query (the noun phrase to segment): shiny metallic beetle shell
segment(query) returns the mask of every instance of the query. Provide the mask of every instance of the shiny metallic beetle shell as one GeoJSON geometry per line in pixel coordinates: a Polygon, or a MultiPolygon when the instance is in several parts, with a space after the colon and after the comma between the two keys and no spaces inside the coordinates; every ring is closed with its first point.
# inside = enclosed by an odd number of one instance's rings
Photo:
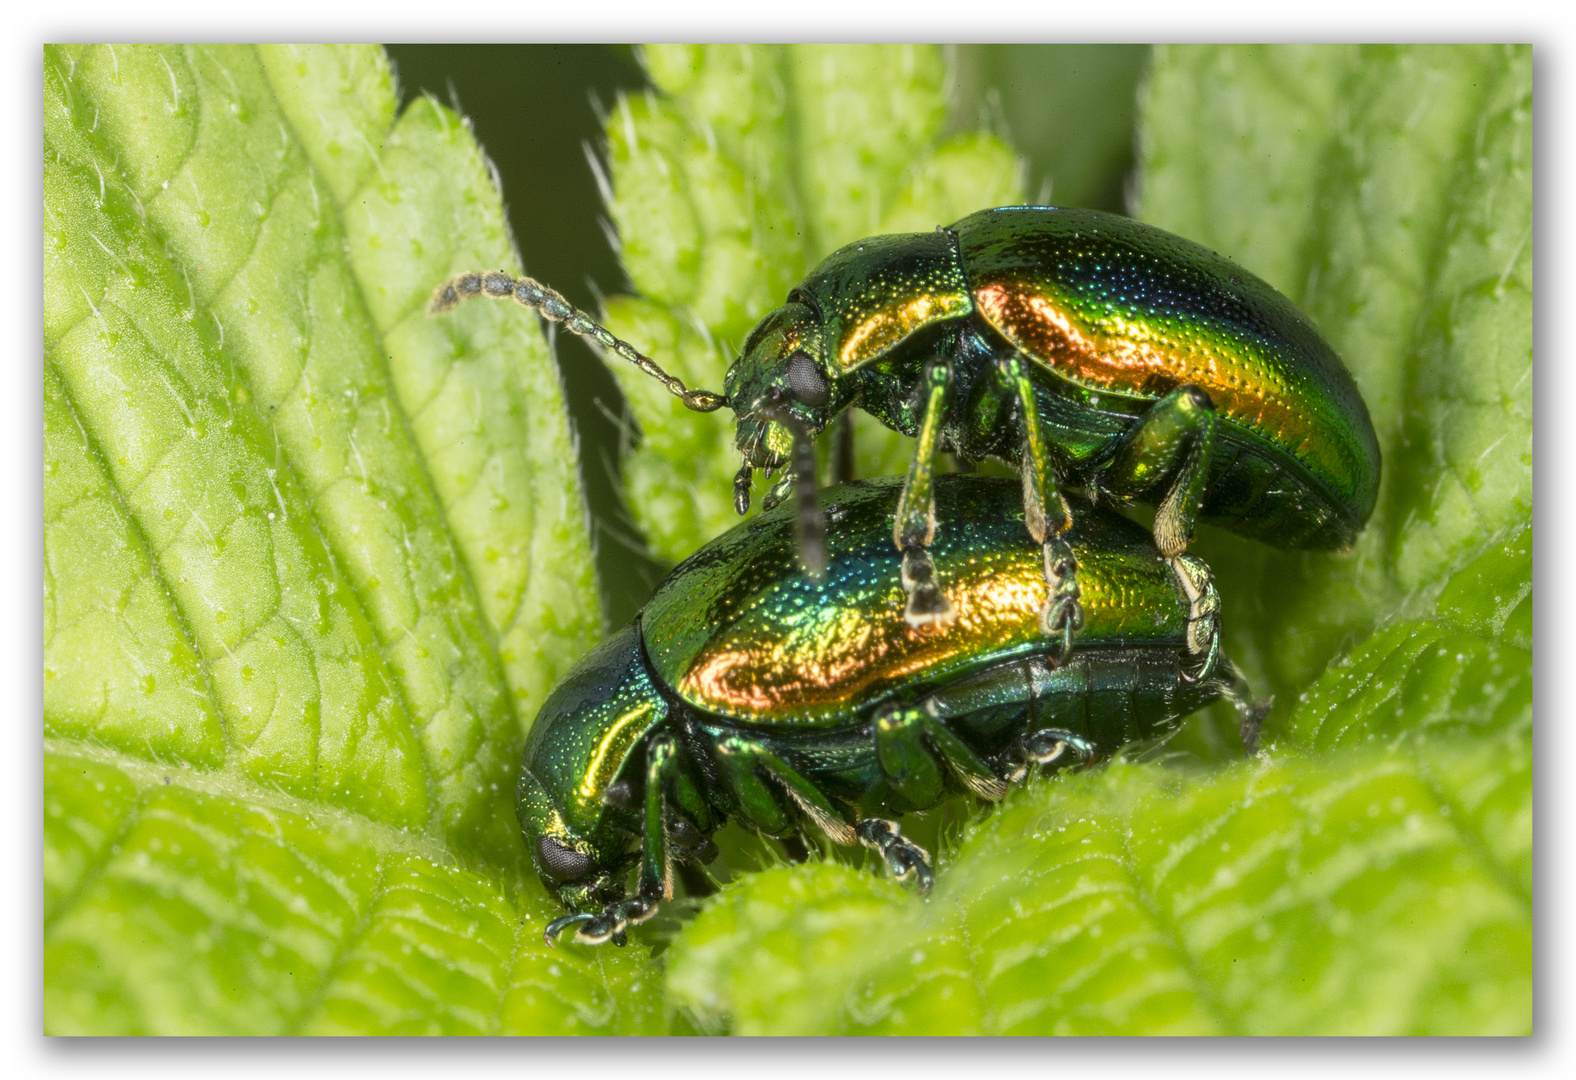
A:
{"type": "Polygon", "coordinates": [[[1076,656],[1058,671],[1038,630],[1042,556],[1023,528],[1019,486],[1011,480],[956,475],[937,478],[938,510],[951,525],[932,549],[961,621],[944,633],[911,630],[896,616],[904,600],[897,562],[890,557],[890,529],[901,477],[846,484],[820,493],[831,522],[829,572],[820,584],[805,578],[796,567],[790,507],[774,510],[712,541],[671,571],[636,621],[587,656],[547,698],[527,739],[519,789],[519,811],[528,838],[548,835],[608,854],[628,843],[604,797],[649,736],[658,730],[743,731],[762,738],[833,794],[868,814],[912,808],[891,803],[867,740],[872,716],[886,703],[939,698],[968,703],[958,721],[986,754],[1017,723],[1012,700],[986,700],[1031,667],[1052,710],[1103,755],[1130,741],[1167,734],[1185,716],[1222,694],[1213,683],[1218,625],[1196,622],[1197,604],[1142,528],[1115,513],[1081,505],[1071,542],[1084,568],[1086,624],[1076,656]],[[967,724],[989,714],[977,732],[967,724]]]}
{"type": "MultiPolygon", "coordinates": [[[[1153,403],[1187,383],[1209,393],[1221,422],[1201,518],[1251,537],[1286,547],[1336,548],[1349,544],[1373,511],[1381,456],[1366,406],[1342,361],[1296,306],[1258,277],[1196,243],[1125,217],[1091,210],[1010,206],[978,212],[934,233],[877,236],[851,244],[828,256],[788,298],[815,311],[824,332],[825,363],[834,378],[858,376],[860,405],[896,429],[911,433],[918,419],[902,394],[883,399],[895,381],[887,374],[930,354],[960,327],[977,336],[979,352],[993,357],[1018,349],[1033,362],[1041,415],[1065,478],[1094,483],[1120,439],[1153,403]]],[[[1010,432],[953,429],[943,440],[968,457],[993,456],[1014,462],[1020,446],[1010,432]]]]}

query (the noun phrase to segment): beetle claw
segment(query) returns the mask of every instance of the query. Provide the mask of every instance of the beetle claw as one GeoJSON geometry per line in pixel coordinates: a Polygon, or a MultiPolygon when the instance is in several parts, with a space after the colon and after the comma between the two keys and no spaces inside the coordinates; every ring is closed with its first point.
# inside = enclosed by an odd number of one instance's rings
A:
{"type": "MultiPolygon", "coordinates": [[[[550,922],[544,930],[544,940],[551,947],[556,948],[556,938],[567,928],[577,924],[590,922],[598,917],[588,912],[581,912],[560,917],[550,922]]],[[[577,931],[577,941],[579,936],[577,931]]]]}
{"type": "Polygon", "coordinates": [[[606,906],[600,913],[582,912],[566,915],[552,921],[543,933],[548,944],[555,947],[555,939],[566,929],[572,926],[577,927],[572,940],[578,944],[595,945],[611,941],[618,947],[627,943],[626,928],[646,922],[658,912],[659,901],[649,897],[637,896],[632,899],[617,901],[606,906]]]}
{"type": "Polygon", "coordinates": [[[1066,730],[1049,728],[1028,733],[1017,740],[1008,758],[1012,763],[1009,779],[1016,784],[1026,777],[1030,767],[1050,765],[1060,762],[1070,753],[1075,757],[1077,766],[1086,765],[1096,758],[1095,748],[1083,738],[1066,730]]]}

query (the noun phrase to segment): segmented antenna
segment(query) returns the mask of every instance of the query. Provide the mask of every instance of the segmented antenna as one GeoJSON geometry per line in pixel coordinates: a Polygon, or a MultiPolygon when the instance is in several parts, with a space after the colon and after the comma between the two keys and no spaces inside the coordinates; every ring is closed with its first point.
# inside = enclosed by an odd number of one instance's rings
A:
{"type": "Polygon", "coordinates": [[[573,333],[592,340],[623,358],[662,383],[692,411],[712,412],[729,404],[725,397],[709,391],[688,389],[681,380],[665,372],[657,363],[614,335],[585,313],[575,308],[556,291],[528,277],[514,277],[502,271],[463,274],[439,286],[429,305],[429,313],[434,315],[447,312],[461,302],[479,296],[513,300],[522,306],[536,311],[552,322],[561,323],[573,333]]]}

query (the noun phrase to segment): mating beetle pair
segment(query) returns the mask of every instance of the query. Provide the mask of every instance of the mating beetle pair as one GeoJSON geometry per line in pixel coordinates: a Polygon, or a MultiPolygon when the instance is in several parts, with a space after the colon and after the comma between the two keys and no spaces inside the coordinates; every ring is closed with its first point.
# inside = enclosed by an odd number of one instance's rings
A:
{"type": "Polygon", "coordinates": [[[950,789],[996,798],[1036,765],[1090,760],[1174,729],[1181,718],[1218,697],[1234,703],[1250,751],[1263,713],[1219,645],[1218,600],[1208,568],[1184,552],[1199,519],[1284,547],[1345,547],[1372,513],[1380,470],[1377,440],[1365,406],[1339,359],[1296,308],[1264,282],[1201,246],[1122,217],[1085,210],[1021,207],[984,211],[934,233],[874,237],[835,252],[754,328],[718,393],[691,389],[543,285],[503,273],[465,274],[437,290],[434,313],[477,295],[513,299],[641,367],[698,412],[732,408],[743,465],[735,480],[735,505],[746,512],[754,470],[787,469],[762,502],[768,514],[706,546],[675,569],[633,625],[586,658],[544,704],[529,737],[518,790],[520,820],[540,872],[573,912],[548,927],[549,939],[572,925],[578,941],[619,941],[670,895],[674,863],[707,855],[712,831],[728,817],[777,836],[811,825],[837,843],[864,842],[896,873],[929,884],[929,858],[882,816],[933,805],[950,789]],[[826,532],[811,439],[853,407],[918,440],[907,478],[835,489],[826,532]],[[1019,467],[1022,484],[932,474],[938,448],[971,462],[990,457],[1019,467]],[[1107,502],[1156,504],[1152,534],[1066,492],[1079,487],[1107,502]],[[792,491],[798,498],[793,517],[770,510],[792,491]],[[625,879],[637,864],[640,884],[626,900],[625,879]]]}
{"type": "Polygon", "coordinates": [[[950,792],[997,799],[1038,765],[1084,764],[1130,743],[1164,737],[1189,713],[1221,697],[1236,705],[1244,741],[1251,750],[1266,703],[1255,704],[1239,672],[1221,652],[1216,589],[1206,565],[1190,555],[1164,557],[1141,528],[1113,512],[1076,500],[1066,540],[1081,567],[1085,623],[1079,649],[1063,662],[1039,625],[1042,550],[1026,535],[1018,485],[995,477],[940,476],[932,489],[943,530],[930,551],[949,588],[958,626],[946,633],[909,628],[901,617],[906,595],[887,543],[902,484],[896,476],[834,487],[819,495],[830,520],[826,572],[819,582],[799,572],[789,508],[776,509],[715,539],[675,568],[631,625],[584,658],[544,703],[527,740],[517,794],[521,825],[540,874],[572,912],[547,927],[549,941],[570,926],[580,942],[622,941],[627,927],[650,918],[671,894],[675,862],[709,857],[713,831],[729,818],[769,836],[820,833],[836,844],[861,843],[879,853],[894,874],[929,889],[930,860],[888,817],[933,806],[950,792]],[[638,868],[638,889],[626,899],[626,879],[638,868]]]}
{"type": "Polygon", "coordinates": [[[1086,487],[1110,501],[1156,504],[1154,538],[1164,555],[1182,553],[1199,519],[1284,547],[1337,548],[1349,544],[1374,508],[1380,455],[1367,409],[1339,358],[1296,307],[1263,281],[1197,244],[1124,217],[1090,210],[1010,206],[978,213],[933,233],[872,237],[833,253],[757,325],[725,379],[725,395],[690,389],[543,285],[501,273],[464,275],[440,288],[431,307],[439,312],[472,295],[512,298],[604,346],[660,379],[694,411],[732,408],[743,464],[735,483],[736,505],[745,512],[753,470],[790,467],[765,500],[768,507],[798,489],[803,564],[814,577],[824,566],[824,527],[814,508],[816,481],[810,440],[846,409],[858,407],[918,441],[894,522],[893,541],[902,555],[906,621],[913,627],[953,618],[928,551],[937,531],[931,459],[943,448],[970,462],[992,457],[1020,468],[1025,526],[1044,556],[1043,630],[1069,650],[1081,619],[1077,566],[1065,537],[1073,524],[1061,488],[1086,487]]]}

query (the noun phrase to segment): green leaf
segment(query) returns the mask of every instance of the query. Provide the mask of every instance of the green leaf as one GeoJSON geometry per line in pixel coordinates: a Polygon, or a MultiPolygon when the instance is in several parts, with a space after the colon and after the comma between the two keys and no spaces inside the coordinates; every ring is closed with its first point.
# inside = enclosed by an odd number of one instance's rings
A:
{"type": "MultiPolygon", "coordinates": [[[[514,264],[495,185],[463,121],[425,99],[397,117],[390,69],[378,48],[119,48],[51,47],[44,53],[45,442],[46,1030],[64,1032],[499,1030],[520,987],[545,978],[542,947],[520,931],[519,911],[545,911],[513,823],[513,776],[526,724],[548,689],[601,632],[574,449],[550,358],[532,318],[493,306],[430,320],[424,306],[435,284],[460,269],[514,264]]],[[[559,967],[571,983],[598,969],[596,960],[559,967]]],[[[621,1022],[589,1011],[588,1027],[621,1022]]]]}
{"type": "Polygon", "coordinates": [[[1036,203],[1121,211],[1124,205],[1124,187],[1133,163],[1135,90],[1150,53],[1144,45],[1072,44],[1041,45],[955,45],[960,118],[971,123],[979,116],[1002,132],[1029,161],[1029,190],[1036,203]]]}
{"type": "Polygon", "coordinates": [[[771,870],[727,891],[686,929],[670,953],[668,991],[704,1027],[756,1034],[1108,1034],[1525,1033],[1531,1016],[1531,739],[1524,733],[1492,742],[1431,742],[1417,751],[1366,747],[1314,758],[1292,755],[1190,779],[1159,764],[1116,764],[1101,773],[1028,786],[965,832],[926,902],[863,869],[826,864],[771,870]]]}

